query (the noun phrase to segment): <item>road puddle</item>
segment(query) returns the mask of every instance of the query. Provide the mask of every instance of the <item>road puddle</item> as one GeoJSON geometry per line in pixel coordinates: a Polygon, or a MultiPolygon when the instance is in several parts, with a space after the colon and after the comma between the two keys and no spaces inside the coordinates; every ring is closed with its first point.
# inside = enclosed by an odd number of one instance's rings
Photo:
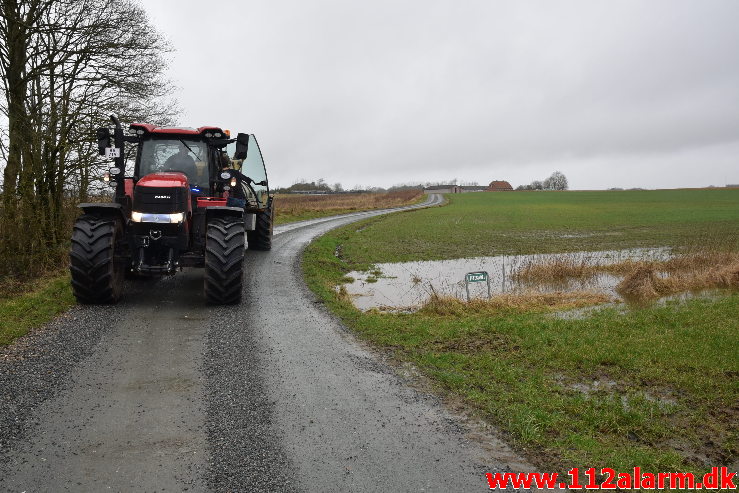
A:
{"type": "Polygon", "coordinates": [[[603,272],[581,277],[567,277],[556,282],[530,281],[518,280],[516,274],[529,265],[542,265],[566,258],[568,263],[591,266],[616,264],[631,261],[661,261],[671,257],[670,248],[640,248],[612,251],[580,252],[560,254],[511,255],[435,261],[424,261],[376,264],[370,272],[353,271],[347,275],[355,281],[343,285],[356,307],[364,311],[375,309],[397,311],[412,311],[422,305],[433,295],[450,296],[462,299],[473,298],[481,298],[506,293],[577,291],[581,290],[603,292],[618,298],[615,289],[622,277],[603,272]],[[489,282],[465,282],[466,273],[486,271],[489,282]]]}

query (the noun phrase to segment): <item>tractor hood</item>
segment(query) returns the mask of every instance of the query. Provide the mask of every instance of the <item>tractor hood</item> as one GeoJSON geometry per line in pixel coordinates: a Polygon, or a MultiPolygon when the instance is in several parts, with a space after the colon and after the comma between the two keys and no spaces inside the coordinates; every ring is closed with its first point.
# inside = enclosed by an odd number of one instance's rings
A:
{"type": "Polygon", "coordinates": [[[165,188],[178,187],[189,189],[187,176],[183,173],[177,172],[155,172],[147,175],[141,178],[136,184],[136,186],[165,188]]]}
{"type": "Polygon", "coordinates": [[[156,172],[142,177],[135,185],[133,196],[133,210],[142,213],[171,214],[183,212],[188,214],[192,211],[191,198],[191,193],[186,175],[179,172],[156,172]]]}

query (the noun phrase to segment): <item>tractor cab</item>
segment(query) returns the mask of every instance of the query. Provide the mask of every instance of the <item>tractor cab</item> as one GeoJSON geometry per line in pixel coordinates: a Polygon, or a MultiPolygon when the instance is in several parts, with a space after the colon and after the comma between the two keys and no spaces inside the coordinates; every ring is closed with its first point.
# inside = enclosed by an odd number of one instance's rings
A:
{"type": "Polygon", "coordinates": [[[237,139],[230,139],[229,133],[217,127],[184,128],[170,127],[158,127],[147,124],[132,124],[129,129],[137,135],[138,146],[133,177],[134,182],[152,173],[179,172],[186,176],[192,192],[196,195],[211,196],[217,194],[220,170],[220,154],[227,145],[235,143],[237,139]]]}
{"type": "Polygon", "coordinates": [[[170,138],[164,137],[142,139],[137,160],[137,170],[134,174],[134,180],[152,173],[163,172],[180,172],[185,174],[191,187],[203,189],[207,189],[212,172],[209,168],[208,164],[210,156],[208,145],[205,141],[185,138],[170,138]]]}
{"type": "Polygon", "coordinates": [[[249,178],[252,182],[241,185],[247,201],[247,209],[263,210],[268,206],[269,192],[266,171],[260,148],[254,135],[240,134],[234,139],[230,139],[230,132],[217,127],[183,128],[165,128],[144,124],[132,124],[130,129],[138,135],[138,150],[132,179],[134,184],[151,173],[167,173],[178,172],[184,174],[187,178],[193,202],[197,207],[197,199],[202,197],[201,204],[221,203],[219,199],[226,198],[232,193],[230,184],[221,177],[224,158],[231,168],[238,170],[249,178]]]}

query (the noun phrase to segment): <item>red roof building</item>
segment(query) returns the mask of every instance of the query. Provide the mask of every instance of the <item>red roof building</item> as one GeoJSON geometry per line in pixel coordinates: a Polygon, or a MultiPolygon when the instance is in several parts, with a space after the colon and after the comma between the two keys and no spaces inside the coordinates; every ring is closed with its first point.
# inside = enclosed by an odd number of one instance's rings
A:
{"type": "Polygon", "coordinates": [[[509,182],[505,181],[492,181],[486,190],[489,191],[513,191],[513,189],[509,182]]]}

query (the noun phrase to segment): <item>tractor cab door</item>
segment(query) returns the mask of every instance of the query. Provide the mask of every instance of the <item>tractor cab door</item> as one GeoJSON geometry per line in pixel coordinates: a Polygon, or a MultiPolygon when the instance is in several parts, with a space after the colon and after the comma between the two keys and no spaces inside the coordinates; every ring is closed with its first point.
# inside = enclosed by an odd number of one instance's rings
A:
{"type": "Polygon", "coordinates": [[[239,145],[233,146],[234,151],[233,156],[235,162],[242,160],[240,172],[253,180],[252,188],[254,189],[255,197],[248,197],[257,203],[257,208],[263,208],[267,207],[269,196],[268,180],[266,170],[259,145],[254,135],[239,134],[237,141],[239,145]],[[246,154],[244,158],[244,146],[246,154]]]}

